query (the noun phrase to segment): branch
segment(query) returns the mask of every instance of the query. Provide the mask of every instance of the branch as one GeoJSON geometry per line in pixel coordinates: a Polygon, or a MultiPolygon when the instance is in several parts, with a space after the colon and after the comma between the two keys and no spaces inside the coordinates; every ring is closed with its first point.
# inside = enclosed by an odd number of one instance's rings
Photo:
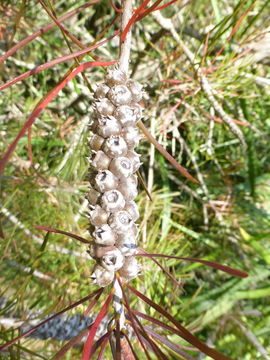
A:
{"type": "MultiPolygon", "coordinates": [[[[119,69],[127,73],[128,73],[129,59],[130,55],[131,41],[131,29],[129,29],[129,30],[125,39],[126,40],[121,40],[121,37],[120,40],[121,43],[120,48],[120,54],[119,69]]],[[[123,32],[130,19],[132,16],[132,0],[122,0],[123,13],[122,18],[121,28],[121,32],[123,32]]]]}

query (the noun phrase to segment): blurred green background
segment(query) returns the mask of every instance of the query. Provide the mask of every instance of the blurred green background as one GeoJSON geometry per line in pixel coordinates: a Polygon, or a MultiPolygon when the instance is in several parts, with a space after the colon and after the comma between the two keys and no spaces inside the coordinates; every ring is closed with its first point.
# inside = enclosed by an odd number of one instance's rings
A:
{"type": "MultiPolygon", "coordinates": [[[[141,209],[140,228],[140,245],[150,252],[208,259],[247,271],[249,278],[238,279],[198,264],[168,260],[160,261],[183,286],[179,290],[150,260],[142,259],[143,274],[132,284],[153,300],[164,307],[178,320],[203,341],[234,359],[241,360],[270,359],[270,229],[270,96],[270,1],[239,1],[195,0],[175,3],[161,11],[162,16],[169,19],[173,30],[168,31],[161,26],[156,15],[149,15],[134,25],[130,69],[133,77],[144,85],[144,124],[174,158],[200,180],[200,186],[186,181],[144,137],[137,151],[142,154],[141,174],[153,198],[151,203],[141,185],[138,200],[141,209]],[[205,73],[215,99],[233,123],[240,128],[247,144],[246,150],[216,110],[200,82],[200,72],[205,73]],[[193,64],[188,61],[181,40],[194,56],[193,64]],[[180,42],[172,35],[175,30],[180,42]]],[[[26,136],[21,138],[0,180],[1,192],[1,233],[0,296],[8,297],[23,320],[33,310],[44,316],[60,309],[88,294],[95,289],[89,278],[93,265],[86,252],[87,247],[64,236],[53,234],[48,235],[45,251],[40,249],[45,233],[34,228],[34,224],[55,227],[89,238],[84,196],[87,191],[88,124],[92,115],[92,90],[105,76],[105,69],[94,68],[73,79],[47,107],[34,123],[31,136],[33,163],[29,161],[26,136]],[[68,248],[69,254],[62,253],[68,248]]],[[[1,92],[0,103],[0,124],[1,154],[5,152],[40,99],[61,80],[76,62],[72,59],[30,77],[1,92]]],[[[81,49],[55,26],[19,50],[1,65],[1,84],[39,65],[81,49]]],[[[37,0],[1,0],[0,5],[0,55],[4,54],[7,50],[52,21],[37,0]]],[[[119,26],[119,19],[109,1],[99,1],[62,23],[86,47],[93,43],[107,26],[103,39],[109,37],[119,26]]],[[[26,339],[2,358],[23,359],[49,358],[60,348],[59,341],[26,339]]],[[[98,58],[105,61],[118,59],[118,42],[116,38],[78,61],[83,62],[98,58]]],[[[86,3],[78,0],[43,0],[46,7],[58,17],[86,3]]],[[[0,327],[0,342],[4,342],[19,334],[13,328],[0,327]]],[[[80,348],[71,351],[65,358],[74,360],[80,352],[80,348]]],[[[173,336],[169,338],[184,348],[188,345],[173,336]]],[[[141,310],[144,306],[133,298],[132,306],[141,310]]],[[[189,351],[197,359],[210,359],[194,351],[189,351]]]]}

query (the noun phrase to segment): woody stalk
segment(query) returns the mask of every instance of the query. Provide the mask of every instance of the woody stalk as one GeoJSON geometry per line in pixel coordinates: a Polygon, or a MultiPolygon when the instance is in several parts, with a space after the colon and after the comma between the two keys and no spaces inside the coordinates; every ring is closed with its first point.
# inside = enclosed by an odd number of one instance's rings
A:
{"type": "MultiPolygon", "coordinates": [[[[96,264],[92,276],[95,283],[102,288],[113,283],[114,291],[113,305],[119,317],[120,330],[124,328],[125,318],[122,302],[123,294],[115,274],[117,274],[126,282],[136,277],[139,272],[139,265],[133,256],[137,250],[138,227],[135,223],[139,217],[138,207],[134,201],[137,195],[137,178],[136,173],[140,166],[140,158],[135,149],[140,139],[137,127],[137,123],[141,118],[142,109],[138,103],[142,98],[141,85],[129,78],[128,71],[131,41],[131,31],[129,31],[125,40],[120,43],[120,57],[118,66],[108,71],[105,82],[98,86],[95,92],[94,117],[90,124],[91,133],[89,142],[91,154],[90,169],[90,189],[87,197],[89,204],[90,232],[94,239],[89,251],[92,258],[96,260],[96,264]]],[[[123,31],[132,15],[132,0],[126,0],[121,2],[123,10],[121,27],[123,31]]]]}

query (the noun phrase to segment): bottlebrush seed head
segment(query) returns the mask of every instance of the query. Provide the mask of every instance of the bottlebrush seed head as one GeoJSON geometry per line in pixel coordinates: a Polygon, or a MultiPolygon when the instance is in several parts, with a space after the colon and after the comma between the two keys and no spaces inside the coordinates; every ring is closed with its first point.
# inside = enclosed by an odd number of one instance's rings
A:
{"type": "Polygon", "coordinates": [[[115,176],[119,178],[123,177],[127,177],[131,175],[133,172],[133,165],[131,161],[128,158],[124,157],[120,157],[116,158],[111,161],[109,169],[115,176]]]}
{"type": "Polygon", "coordinates": [[[88,196],[90,210],[89,215],[91,226],[89,230],[93,236],[94,241],[90,246],[89,253],[98,263],[95,268],[92,277],[97,285],[103,287],[108,285],[113,281],[115,272],[119,270],[124,280],[128,281],[137,276],[139,272],[139,267],[135,259],[129,260],[137,251],[138,226],[134,223],[139,217],[138,207],[133,200],[137,195],[137,178],[134,174],[140,167],[140,157],[134,150],[140,139],[139,133],[136,127],[137,121],[141,119],[142,113],[141,106],[137,103],[142,97],[142,88],[140,84],[128,78],[126,73],[117,68],[108,71],[105,84],[99,85],[94,94],[96,100],[94,105],[95,115],[90,128],[93,134],[88,141],[92,153],[90,181],[91,187],[88,196]]]}
{"type": "Polygon", "coordinates": [[[101,200],[102,208],[106,210],[106,211],[113,212],[118,211],[124,208],[125,204],[125,200],[121,192],[117,190],[109,190],[111,191],[106,191],[102,196],[101,200]]]}
{"type": "Polygon", "coordinates": [[[103,192],[114,189],[117,187],[118,181],[117,177],[110,171],[108,170],[101,170],[103,171],[99,171],[95,178],[95,186],[98,191],[103,193],[103,192]]]}

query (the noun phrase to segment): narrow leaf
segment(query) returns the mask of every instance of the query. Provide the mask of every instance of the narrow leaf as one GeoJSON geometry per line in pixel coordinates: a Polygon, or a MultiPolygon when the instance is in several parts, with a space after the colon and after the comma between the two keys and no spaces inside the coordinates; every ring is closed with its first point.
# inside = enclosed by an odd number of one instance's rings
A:
{"type": "Polygon", "coordinates": [[[152,301],[144,295],[137,290],[132,287],[128,284],[126,284],[127,288],[131,290],[135,295],[139,297],[145,302],[166,318],[176,326],[181,332],[181,337],[194,346],[195,346],[205,354],[216,360],[232,360],[232,359],[220,353],[214,349],[210,348],[205,344],[203,343],[193,335],[186,329],[177,321],[165,310],[160,306],[152,301]]]}
{"type": "Polygon", "coordinates": [[[195,360],[195,359],[180,349],[178,345],[175,343],[174,343],[163,336],[162,336],[155,331],[150,327],[146,325],[144,325],[144,329],[151,335],[157,339],[161,344],[162,345],[167,347],[175,353],[187,360],[195,360]]]}
{"type": "Polygon", "coordinates": [[[108,332],[104,338],[103,343],[102,341],[100,352],[99,352],[97,360],[102,360],[104,359],[103,355],[104,353],[109,340],[110,340],[110,338],[112,334],[111,332],[108,332]]]}
{"type": "Polygon", "coordinates": [[[129,30],[132,25],[136,20],[137,17],[140,13],[150,1],[151,0],[144,0],[141,5],[137,8],[133,15],[128,22],[128,23],[124,29],[121,35],[121,41],[125,41],[126,37],[127,34],[129,30]]]}
{"type": "Polygon", "coordinates": [[[67,232],[57,229],[43,226],[35,225],[34,226],[35,228],[50,232],[61,234],[65,235],[80,241],[81,242],[88,244],[90,243],[90,241],[75,234],[67,232]]]}
{"type": "Polygon", "coordinates": [[[120,33],[117,30],[113,35],[97,44],[88,47],[84,49],[61,57],[40,65],[20,75],[0,86],[0,91],[3,90],[28,77],[38,73],[54,66],[57,64],[67,61],[79,56],[87,53],[94,49],[95,49],[103,45],[120,33]]]}
{"type": "MultiPolygon", "coordinates": [[[[58,360],[62,358],[68,351],[69,349],[75,345],[86,335],[90,328],[91,328],[92,324],[90,326],[84,329],[77,335],[73,338],[58,351],[51,360],[58,360]]],[[[87,309],[88,310],[93,309],[93,308],[97,302],[100,297],[102,293],[103,292],[101,292],[97,294],[94,299],[89,305],[87,309]]],[[[87,315],[85,311],[84,316],[86,316],[87,315]]]]}
{"type": "Polygon", "coordinates": [[[222,271],[237,277],[245,278],[249,276],[246,272],[236,269],[232,268],[228,266],[216,263],[211,261],[200,259],[185,257],[181,257],[169,255],[159,254],[134,254],[134,256],[143,256],[152,258],[153,257],[159,257],[171,259],[175,259],[201,263],[208,266],[222,271]]]}
{"type": "Polygon", "coordinates": [[[166,151],[158,142],[149,132],[142,122],[141,119],[138,123],[139,128],[141,129],[144,134],[148,139],[157,149],[179,172],[180,174],[188,179],[194,183],[199,184],[199,181],[189,174],[189,172],[183,167],[166,151]]]}
{"type": "Polygon", "coordinates": [[[20,340],[26,336],[27,336],[37,329],[38,328],[46,323],[51,320],[64,313],[69,310],[74,309],[72,308],[76,307],[90,299],[103,291],[103,289],[99,289],[97,290],[91,294],[75,303],[60,311],[48,318],[43,321],[39,324],[25,332],[19,336],[5,344],[0,347],[0,351],[8,349],[9,347],[20,340]]]}
{"type": "MultiPolygon", "coordinates": [[[[33,34],[24,39],[10,49],[3,55],[0,58],[0,65],[9,57],[11,56],[21,48],[23,47],[32,41],[39,36],[42,35],[57,25],[53,22],[45,26],[33,34]]],[[[93,1],[88,2],[69,12],[64,15],[57,20],[60,22],[62,22],[70,18],[78,13],[82,10],[87,8],[101,1],[102,0],[91,0],[93,1]]]]}
{"type": "Polygon", "coordinates": [[[129,305],[129,303],[125,293],[123,289],[122,283],[119,277],[117,279],[122,290],[123,297],[125,302],[124,304],[130,317],[131,325],[143,349],[148,360],[151,360],[149,353],[144,344],[141,336],[137,329],[134,319],[134,317],[129,305]]]}
{"type": "MultiPolygon", "coordinates": [[[[162,270],[171,280],[177,287],[181,287],[181,283],[178,282],[170,273],[162,264],[153,257],[149,256],[153,262],[155,262],[162,270]]],[[[138,250],[143,252],[144,254],[149,255],[146,251],[141,248],[138,249],[138,250]]],[[[141,254],[136,254],[133,256],[138,256],[141,254]]]]}
{"type": "Polygon", "coordinates": [[[74,71],[69,74],[62,80],[51,90],[47,94],[37,105],[30,116],[17,136],[13,141],[9,147],[9,148],[0,161],[0,174],[2,173],[7,162],[10,156],[15,149],[18,142],[22,136],[24,136],[29,127],[33,124],[35,120],[49,103],[55,98],[60,91],[64,88],[67,83],[71,80],[79,73],[91,67],[100,66],[106,66],[114,64],[117,60],[116,61],[104,62],[98,61],[88,62],[84,63],[77,67],[74,71]]]}
{"type": "Polygon", "coordinates": [[[107,314],[110,303],[113,296],[113,291],[112,291],[105,302],[97,316],[89,332],[87,340],[84,347],[82,356],[82,360],[89,360],[93,345],[94,338],[99,325],[106,315],[107,314]]]}

